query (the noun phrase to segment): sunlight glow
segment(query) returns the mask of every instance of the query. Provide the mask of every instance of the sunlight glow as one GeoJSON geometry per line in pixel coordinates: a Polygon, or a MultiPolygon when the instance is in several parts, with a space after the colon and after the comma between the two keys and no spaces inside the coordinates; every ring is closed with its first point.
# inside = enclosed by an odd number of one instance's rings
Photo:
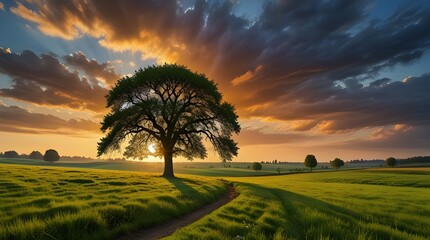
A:
{"type": "Polygon", "coordinates": [[[155,145],[156,144],[149,144],[148,147],[148,151],[153,154],[156,152],[155,145]]]}

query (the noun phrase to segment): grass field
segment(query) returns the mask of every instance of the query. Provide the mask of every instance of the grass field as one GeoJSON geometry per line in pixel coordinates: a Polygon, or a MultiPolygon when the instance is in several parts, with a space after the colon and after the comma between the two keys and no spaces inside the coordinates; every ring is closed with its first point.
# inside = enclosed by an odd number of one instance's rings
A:
{"type": "MultiPolygon", "coordinates": [[[[293,170],[308,171],[311,169],[304,167],[303,163],[263,164],[263,169],[260,171],[255,171],[250,168],[253,163],[240,163],[234,162],[230,163],[210,162],[174,162],[174,169],[175,173],[205,176],[225,177],[229,176],[233,177],[248,176],[257,176],[278,174],[278,169],[280,173],[289,173],[293,170]]],[[[81,162],[65,162],[60,160],[59,162],[51,163],[40,160],[24,159],[10,159],[0,158],[0,163],[7,164],[27,165],[38,166],[53,166],[79,168],[102,169],[115,170],[138,171],[159,174],[161,174],[164,166],[162,162],[142,162],[120,161],[81,162]]],[[[314,168],[314,171],[321,171],[334,170],[321,167],[328,167],[329,163],[320,163],[318,167],[314,168]]]]}
{"type": "Polygon", "coordinates": [[[182,215],[216,199],[227,190],[223,181],[213,179],[209,180],[199,177],[189,177],[185,179],[177,179],[169,180],[149,174],[132,172],[65,168],[24,166],[0,164],[0,239],[112,239],[125,233],[182,215]]]}
{"type": "Polygon", "coordinates": [[[178,231],[167,239],[311,239],[430,239],[430,168],[422,169],[393,169],[342,171],[321,173],[284,175],[280,176],[231,178],[242,194],[231,203],[191,225],[178,231]]]}
{"type": "Polygon", "coordinates": [[[84,168],[65,168],[0,164],[0,239],[113,239],[124,233],[177,217],[217,198],[226,191],[225,183],[216,177],[205,177],[216,175],[233,175],[237,177],[224,177],[225,180],[233,182],[240,194],[236,199],[200,220],[176,232],[166,239],[430,239],[430,168],[380,168],[364,170],[347,170],[265,176],[243,176],[247,169],[234,167],[225,169],[210,168],[205,165],[187,165],[183,169],[202,176],[177,174],[182,178],[169,181],[154,174],[125,171],[99,170],[84,168]]]}

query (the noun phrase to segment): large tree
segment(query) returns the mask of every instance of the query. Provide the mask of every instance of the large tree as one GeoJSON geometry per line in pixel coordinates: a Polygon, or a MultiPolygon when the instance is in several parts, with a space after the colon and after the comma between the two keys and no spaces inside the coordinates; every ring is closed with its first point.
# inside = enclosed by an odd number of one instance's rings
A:
{"type": "Polygon", "coordinates": [[[223,161],[230,161],[232,157],[237,155],[238,149],[237,144],[231,138],[232,134],[241,132],[234,107],[229,103],[223,101],[222,96],[214,82],[207,79],[205,75],[193,72],[183,66],[166,64],[161,66],[151,66],[144,69],[139,69],[133,76],[120,79],[107,96],[107,107],[112,110],[104,118],[101,129],[107,135],[98,142],[98,156],[108,152],[120,150],[122,143],[129,141],[123,154],[128,157],[141,159],[151,156],[164,157],[164,177],[174,177],[173,168],[173,157],[182,156],[190,160],[197,158],[205,158],[208,154],[203,142],[204,138],[210,142],[223,161]]]}

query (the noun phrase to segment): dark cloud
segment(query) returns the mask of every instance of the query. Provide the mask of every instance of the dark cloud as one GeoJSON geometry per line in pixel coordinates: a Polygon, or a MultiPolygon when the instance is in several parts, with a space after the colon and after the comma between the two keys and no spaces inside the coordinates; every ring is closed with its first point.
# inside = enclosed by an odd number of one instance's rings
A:
{"type": "Polygon", "coordinates": [[[94,78],[98,78],[96,79],[92,79],[92,83],[99,84],[97,79],[102,79],[102,81],[108,85],[112,85],[121,77],[115,71],[113,67],[108,63],[110,62],[99,63],[94,59],[90,60],[85,56],[83,52],[76,52],[76,53],[65,56],[64,55],[64,59],[69,66],[73,66],[78,70],[85,72],[89,77],[94,78]]]}
{"type": "Polygon", "coordinates": [[[80,135],[80,134],[97,133],[99,132],[99,124],[92,121],[81,119],[73,119],[67,120],[48,114],[32,113],[25,109],[15,106],[7,106],[0,103],[0,131],[7,132],[25,133],[42,134],[48,133],[53,134],[80,135]]]}
{"type": "Polygon", "coordinates": [[[109,1],[94,0],[84,3],[73,1],[36,1],[24,4],[18,3],[12,12],[38,25],[39,29],[46,34],[71,40],[87,34],[101,40],[100,44],[115,51],[131,50],[140,52],[146,57],[155,58],[161,61],[173,61],[187,65],[194,70],[203,72],[217,81],[226,98],[234,103],[242,117],[266,117],[283,121],[302,120],[306,122],[291,129],[302,131],[317,129],[330,133],[352,131],[357,129],[399,124],[405,124],[419,128],[429,124],[429,74],[413,78],[404,83],[394,79],[390,80],[379,77],[381,71],[413,63],[421,58],[430,47],[430,9],[416,3],[403,6],[385,19],[370,19],[368,13],[372,2],[359,0],[353,1],[336,0],[328,1],[310,0],[266,1],[260,15],[255,19],[245,19],[234,14],[235,1],[196,1],[194,7],[185,10],[178,1],[109,1]]]}
{"type": "Polygon", "coordinates": [[[381,78],[383,79],[379,79],[374,81],[369,84],[369,87],[382,87],[391,82],[391,79],[387,78],[381,78]]]}
{"type": "MultiPolygon", "coordinates": [[[[275,116],[279,119],[283,120],[300,119],[312,119],[314,127],[326,132],[333,133],[354,130],[363,128],[397,124],[407,124],[413,126],[421,126],[430,125],[430,95],[428,94],[430,87],[430,74],[426,74],[420,77],[410,77],[406,82],[398,81],[394,82],[377,87],[372,83],[368,86],[355,87],[350,88],[346,87],[337,87],[332,85],[326,86],[317,83],[298,87],[286,94],[280,99],[277,108],[270,105],[262,107],[250,112],[249,115],[270,116],[275,116]],[[282,110],[288,108],[288,112],[282,110]]],[[[379,85],[388,81],[387,79],[381,79],[376,81],[379,85]]],[[[307,127],[302,130],[309,130],[307,127]]]]}
{"type": "Polygon", "coordinates": [[[93,60],[85,62],[86,58],[83,53],[79,53],[65,57],[70,64],[83,71],[87,74],[85,77],[80,77],[79,72],[69,70],[67,66],[63,64],[54,56],[46,54],[37,55],[31,51],[27,50],[20,54],[12,53],[9,51],[0,50],[0,72],[9,76],[12,80],[12,88],[0,89],[0,96],[21,100],[42,105],[53,106],[60,106],[78,109],[96,111],[104,111],[105,103],[104,97],[107,93],[107,89],[100,85],[96,77],[105,78],[110,84],[117,75],[106,63],[100,64],[93,60]]]}

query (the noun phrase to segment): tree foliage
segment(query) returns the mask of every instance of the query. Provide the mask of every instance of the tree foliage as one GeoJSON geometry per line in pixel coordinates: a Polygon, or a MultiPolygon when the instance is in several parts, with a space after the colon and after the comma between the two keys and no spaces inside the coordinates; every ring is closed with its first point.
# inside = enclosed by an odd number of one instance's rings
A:
{"type": "Polygon", "coordinates": [[[397,164],[397,162],[395,158],[394,157],[390,157],[386,159],[386,162],[387,166],[392,167],[396,166],[397,164]]]}
{"type": "Polygon", "coordinates": [[[262,170],[262,164],[258,162],[254,162],[252,165],[252,169],[256,171],[262,170]]]}
{"type": "Polygon", "coordinates": [[[306,167],[310,167],[311,168],[311,172],[312,172],[312,168],[316,167],[317,165],[317,160],[314,155],[308,154],[310,155],[307,155],[305,159],[304,164],[306,167]]]}
{"type": "Polygon", "coordinates": [[[43,154],[41,152],[37,151],[32,151],[29,156],[30,159],[43,159],[43,154]]]}
{"type": "Polygon", "coordinates": [[[3,153],[3,157],[6,158],[18,158],[19,156],[19,155],[16,151],[12,150],[8,151],[6,151],[3,153]]]}
{"type": "Polygon", "coordinates": [[[336,158],[332,161],[330,161],[330,165],[335,168],[337,169],[345,165],[344,161],[338,158],[336,158]]]}
{"type": "Polygon", "coordinates": [[[52,162],[57,161],[61,158],[60,157],[57,151],[53,149],[48,149],[50,150],[46,150],[44,155],[43,158],[45,161],[52,162]]]}
{"type": "Polygon", "coordinates": [[[223,161],[230,161],[232,157],[237,155],[238,149],[237,145],[231,138],[232,134],[241,132],[234,107],[229,103],[223,101],[215,83],[207,79],[205,75],[192,72],[183,66],[166,64],[161,66],[153,66],[138,70],[132,77],[126,77],[117,82],[115,86],[107,96],[107,107],[112,110],[104,118],[101,129],[107,135],[98,142],[98,156],[108,152],[121,150],[122,143],[128,142],[123,155],[128,157],[141,159],[151,156],[164,157],[165,163],[164,176],[173,177],[173,167],[172,158],[181,156],[191,160],[195,158],[203,158],[207,157],[207,151],[203,143],[204,138],[210,142],[223,161]],[[148,149],[151,144],[156,152],[148,149]]]}

